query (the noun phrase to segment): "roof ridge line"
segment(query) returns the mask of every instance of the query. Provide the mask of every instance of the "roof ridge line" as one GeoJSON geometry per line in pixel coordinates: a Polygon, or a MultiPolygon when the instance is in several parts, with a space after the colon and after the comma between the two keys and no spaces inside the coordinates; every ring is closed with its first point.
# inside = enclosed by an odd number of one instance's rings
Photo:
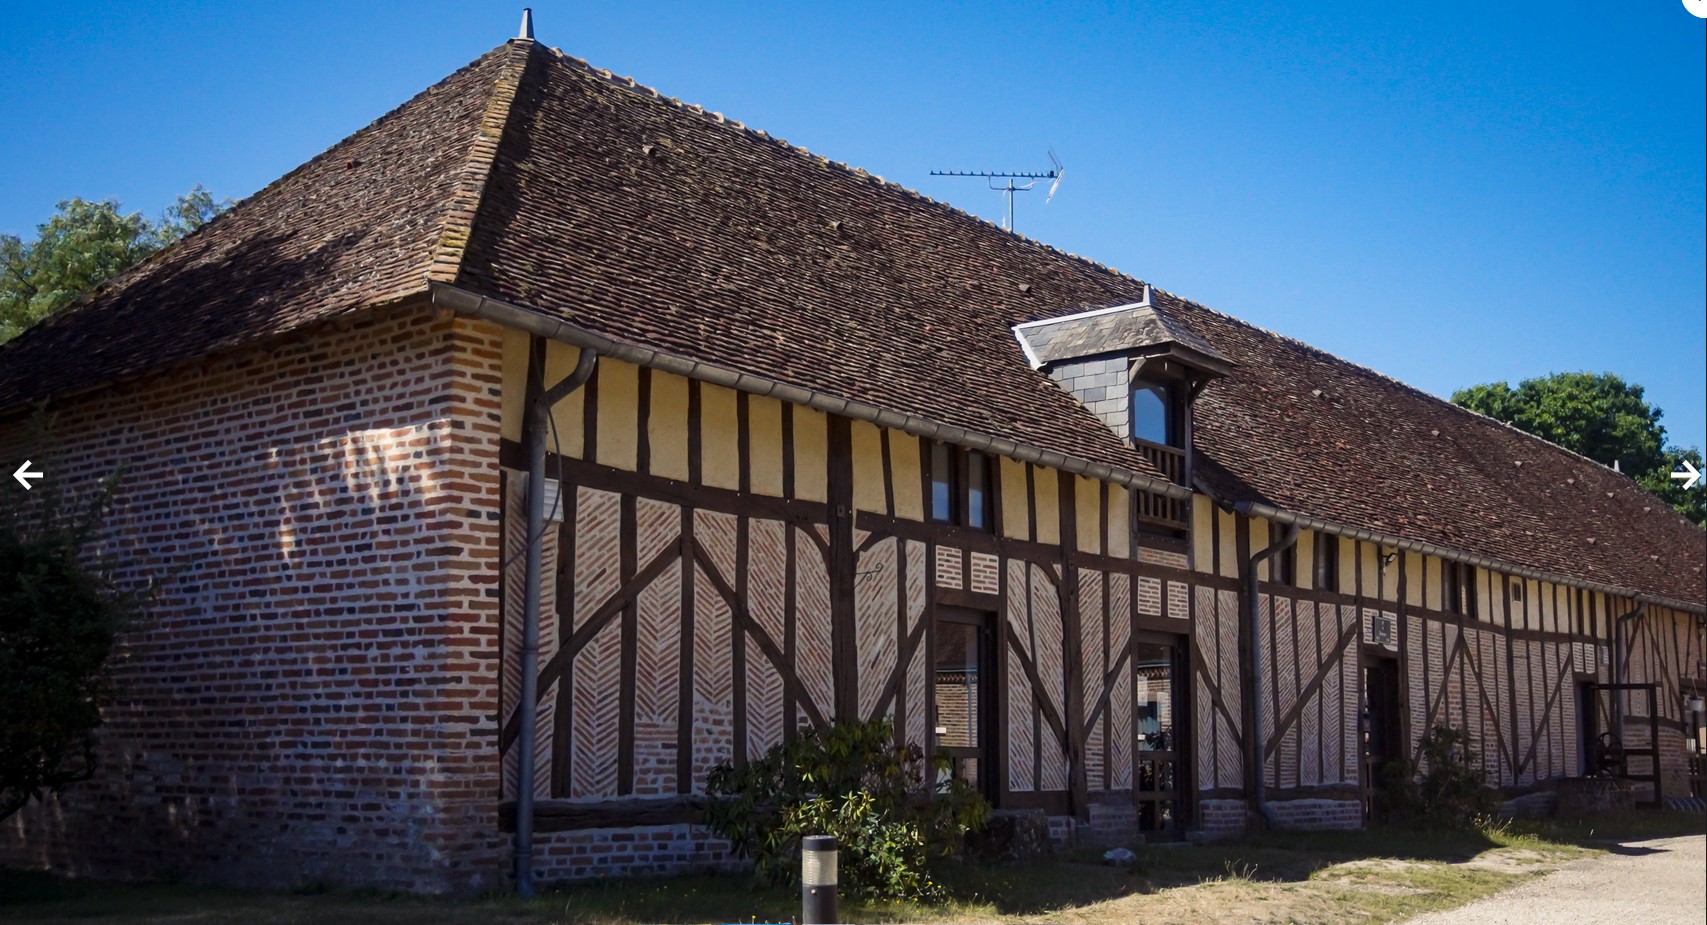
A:
{"type": "Polygon", "coordinates": [[[789,153],[802,156],[861,181],[869,182],[998,231],[1018,243],[1069,259],[1134,282],[1145,282],[1092,258],[1065,251],[1046,242],[1032,238],[987,219],[856,166],[831,159],[802,146],[794,144],[718,112],[672,97],[653,87],[639,82],[631,76],[622,76],[554,47],[546,49],[566,64],[615,87],[655,100],[687,114],[699,117],[707,123],[740,132],[748,137],[768,142],[789,153]]]}
{"type": "Polygon", "coordinates": [[[460,278],[463,264],[484,199],[484,194],[493,176],[498,153],[502,146],[517,96],[536,42],[527,38],[506,40],[508,59],[502,65],[493,85],[476,135],[473,139],[424,272],[424,282],[456,283],[460,278]]]}
{"type": "Polygon", "coordinates": [[[479,65],[489,52],[483,54],[399,103],[391,109],[341,138],[300,164],[241,199],[234,201],[229,208],[194,231],[101,283],[81,293],[64,307],[31,325],[11,340],[0,346],[1,350],[19,342],[32,333],[63,322],[100,297],[125,285],[132,279],[200,237],[217,223],[228,221],[246,205],[302,173],[334,156],[349,143],[396,117],[400,112],[420,98],[436,91],[462,74],[479,65]]]}
{"type": "MultiPolygon", "coordinates": [[[[1211,315],[1367,374],[1417,396],[1473,418],[1486,421],[1608,472],[1624,476],[1640,489],[1632,473],[1626,473],[1511,424],[1457,404],[1398,378],[1290,336],[1269,329],[1188,298],[1158,287],[1154,290],[1191,308],[1211,315]]],[[[1668,508],[1672,507],[1651,493],[1646,492],[1668,508]]]]}

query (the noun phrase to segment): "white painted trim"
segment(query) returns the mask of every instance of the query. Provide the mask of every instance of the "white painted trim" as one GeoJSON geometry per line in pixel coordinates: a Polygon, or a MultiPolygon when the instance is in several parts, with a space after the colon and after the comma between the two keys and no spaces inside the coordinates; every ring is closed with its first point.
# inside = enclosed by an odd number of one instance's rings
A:
{"type": "Polygon", "coordinates": [[[1016,331],[1022,329],[1099,316],[1127,310],[1153,307],[1151,300],[1151,293],[1149,285],[1145,284],[1144,296],[1141,301],[1110,307],[1101,308],[1058,317],[1023,323],[1012,327],[1016,331]]]}

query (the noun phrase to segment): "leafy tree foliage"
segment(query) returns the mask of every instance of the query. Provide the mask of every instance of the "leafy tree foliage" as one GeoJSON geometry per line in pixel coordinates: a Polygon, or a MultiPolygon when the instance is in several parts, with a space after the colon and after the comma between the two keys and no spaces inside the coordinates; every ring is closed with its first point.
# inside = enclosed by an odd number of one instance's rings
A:
{"type": "Polygon", "coordinates": [[[722,763],[709,774],[707,791],[712,798],[704,817],[709,828],[731,841],[741,855],[754,857],[757,877],[768,883],[798,883],[800,839],[807,835],[832,835],[838,840],[838,879],[843,892],[866,898],[919,899],[941,896],[941,887],[930,877],[928,862],[958,852],[967,832],[983,828],[990,806],[966,781],[950,778],[947,758],[929,759],[918,744],[897,745],[893,724],[886,720],[867,723],[840,721],[827,730],[807,730],[739,767],[722,763]]]}
{"type": "Polygon", "coordinates": [[[100,708],[107,689],[105,666],[118,630],[134,617],[139,600],[118,590],[108,578],[108,570],[87,556],[111,496],[105,493],[79,509],[68,509],[51,496],[18,502],[19,492],[0,492],[0,820],[48,792],[88,778],[96,768],[94,730],[101,724],[100,708]]]}
{"type": "Polygon", "coordinates": [[[1685,458],[1700,467],[1701,450],[1667,445],[1665,429],[1659,422],[1664,412],[1645,401],[1645,388],[1611,373],[1567,372],[1521,381],[1515,388],[1505,382],[1477,385],[1453,393],[1452,402],[1511,425],[1608,466],[1614,465],[1696,524],[1707,527],[1707,491],[1699,487],[1685,491],[1670,475],[1685,458]]]}
{"type": "Polygon", "coordinates": [[[95,202],[74,198],[60,202],[54,216],[38,227],[35,239],[27,242],[15,235],[0,234],[0,343],[7,341],[32,324],[69,305],[80,294],[98,286],[205,224],[229,207],[230,200],[217,201],[199,185],[180,198],[155,221],[137,212],[122,214],[118,201],[110,200],[95,202]]]}

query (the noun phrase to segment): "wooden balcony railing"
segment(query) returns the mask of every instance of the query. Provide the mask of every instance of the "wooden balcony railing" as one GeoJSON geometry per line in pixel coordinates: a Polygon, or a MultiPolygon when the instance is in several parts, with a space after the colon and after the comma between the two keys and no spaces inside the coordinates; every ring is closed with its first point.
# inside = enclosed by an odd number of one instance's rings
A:
{"type": "MultiPolygon", "coordinates": [[[[1137,497],[1137,516],[1140,520],[1172,528],[1182,528],[1186,525],[1189,509],[1186,501],[1147,492],[1138,492],[1137,497]]],[[[1186,454],[1182,449],[1136,440],[1133,445],[1155,468],[1174,484],[1185,485],[1187,481],[1186,454]]]]}

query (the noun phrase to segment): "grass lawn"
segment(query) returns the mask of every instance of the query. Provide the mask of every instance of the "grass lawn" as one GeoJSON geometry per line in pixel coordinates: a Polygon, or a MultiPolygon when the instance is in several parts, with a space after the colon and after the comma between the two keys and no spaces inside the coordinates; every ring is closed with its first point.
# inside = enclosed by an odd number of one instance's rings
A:
{"type": "MultiPolygon", "coordinates": [[[[1199,846],[1153,846],[1140,849],[1137,865],[1123,870],[1102,865],[1098,851],[1077,851],[1022,866],[949,865],[941,874],[953,898],[944,904],[843,904],[843,919],[853,922],[1053,922],[1090,924],[1293,922],[1320,924],[1394,922],[1419,912],[1457,906],[1626,840],[1703,833],[1703,817],[1683,814],[1637,814],[1625,817],[1574,822],[1526,821],[1475,832],[1434,833],[1388,830],[1348,833],[1274,833],[1235,843],[1199,846]]],[[[622,925],[668,922],[787,922],[799,909],[797,889],[757,890],[746,876],[703,876],[581,884],[526,900],[507,895],[455,900],[361,891],[252,892],[177,885],[122,885],[66,880],[39,873],[0,870],[0,921],[12,923],[68,923],[288,925],[355,921],[365,925],[473,925],[479,923],[622,925]]]]}

